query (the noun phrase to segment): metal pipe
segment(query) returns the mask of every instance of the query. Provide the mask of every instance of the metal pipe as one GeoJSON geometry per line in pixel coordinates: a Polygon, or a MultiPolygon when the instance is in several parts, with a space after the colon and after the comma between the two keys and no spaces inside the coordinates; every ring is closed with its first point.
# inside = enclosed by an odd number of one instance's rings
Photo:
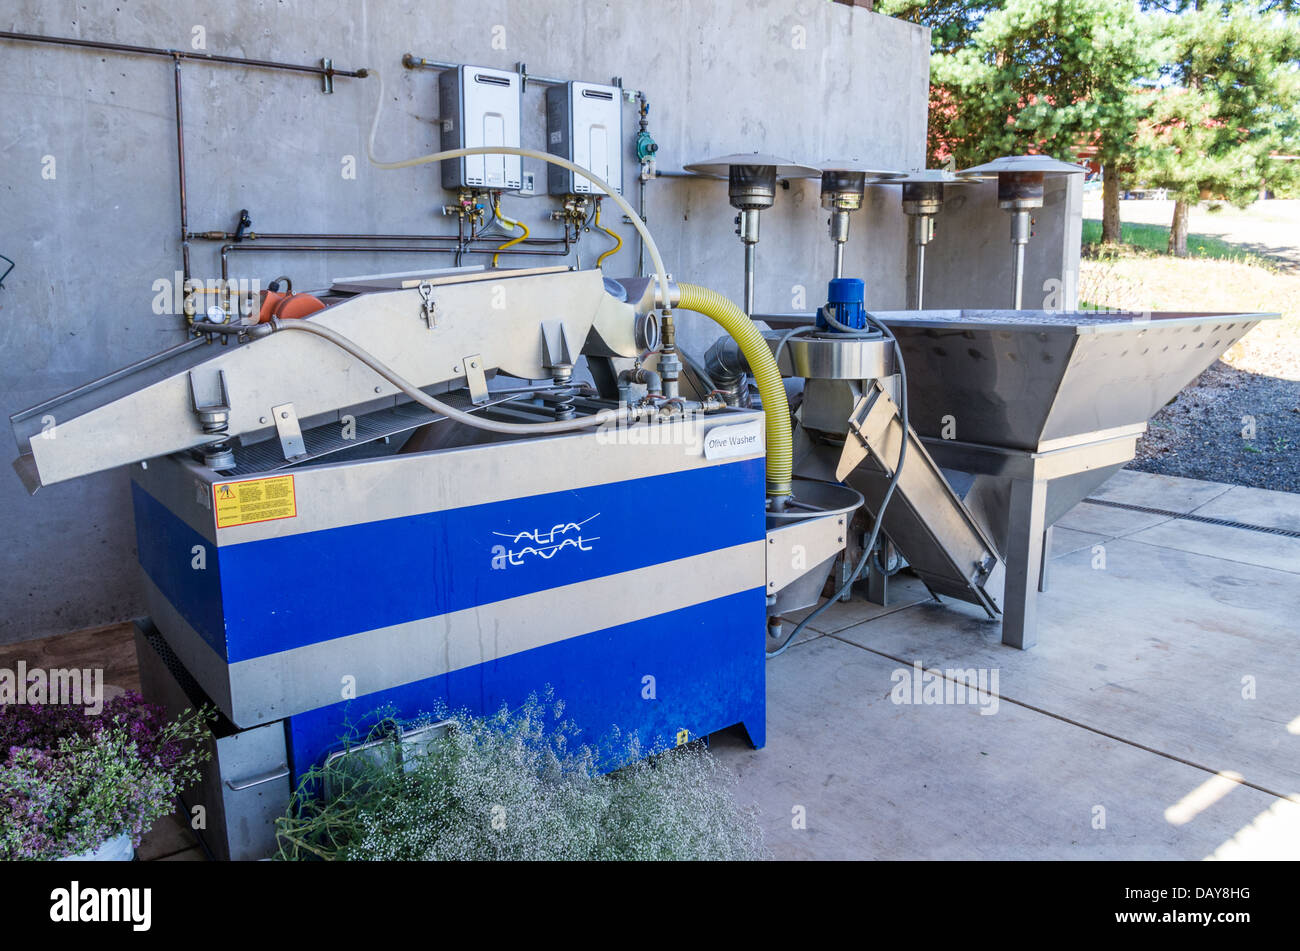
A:
{"type": "MultiPolygon", "coordinates": [[[[174,86],[178,189],[180,212],[180,246],[182,261],[182,288],[187,288],[192,275],[188,221],[186,168],[184,138],[181,64],[183,60],[206,63],[295,72],[321,76],[330,84],[335,77],[363,78],[368,75],[367,69],[351,70],[335,69],[328,59],[319,66],[312,66],[172,49],[9,31],[0,31],[0,39],[107,51],[128,54],[172,58],[174,66],[174,86]]],[[[193,304],[185,309],[186,323],[194,323],[193,304]]],[[[185,293],[185,303],[190,303],[189,294],[185,293]]]]}
{"type": "Polygon", "coordinates": [[[1015,244],[1013,255],[1013,282],[1012,309],[1021,310],[1023,306],[1023,279],[1025,256],[1025,244],[1015,244]]]}
{"type": "MultiPolygon", "coordinates": [[[[633,367],[620,372],[617,378],[621,395],[625,390],[627,385],[633,383],[646,385],[648,393],[654,395],[662,395],[663,391],[662,378],[658,372],[642,367],[633,367]]],[[[628,402],[625,398],[621,402],[628,402]]]]}
{"type": "MultiPolygon", "coordinates": [[[[188,283],[191,276],[190,251],[188,237],[186,169],[183,124],[181,58],[174,58],[174,90],[177,149],[178,189],[179,195],[183,290],[184,296],[188,299],[188,283]]],[[[186,308],[187,319],[193,322],[193,315],[190,309],[186,308]]]]}
{"type": "Polygon", "coordinates": [[[749,365],[737,342],[732,337],[724,335],[712,344],[704,354],[704,368],[714,387],[721,395],[728,406],[745,406],[749,404],[746,380],[749,372],[749,365]]]}
{"type": "Polygon", "coordinates": [[[741,237],[745,250],[744,273],[744,310],[747,315],[754,312],[756,247],[760,236],[760,210],[756,208],[744,208],[738,212],[736,233],[741,237]]]}
{"type": "Polygon", "coordinates": [[[0,39],[103,50],[124,53],[185,59],[200,62],[306,73],[331,78],[365,78],[368,74],[368,69],[346,70],[323,65],[317,66],[296,64],[174,49],[149,47],[127,44],[7,31],[0,31],[0,39]]]}
{"type": "Polygon", "coordinates": [[[754,313],[755,297],[755,266],[756,248],[754,244],[746,243],[745,248],[745,266],[744,309],[746,314],[754,313]]]}
{"type": "MultiPolygon", "coordinates": [[[[920,309],[922,305],[925,261],[925,249],[934,236],[934,214],[923,207],[920,201],[910,201],[904,200],[904,209],[909,218],[910,242],[914,249],[914,269],[913,280],[908,287],[908,305],[910,309],[920,309]]],[[[939,202],[933,202],[932,206],[937,209],[939,202]]]]}
{"type": "Polygon", "coordinates": [[[1030,212],[1026,210],[1013,210],[1011,214],[1011,238],[1013,246],[1012,269],[1012,308],[1018,310],[1023,308],[1023,284],[1026,246],[1031,235],[1031,221],[1030,212]]]}
{"type": "Polygon", "coordinates": [[[926,245],[917,243],[915,247],[915,269],[912,299],[909,305],[909,309],[918,310],[922,309],[926,245]]]}
{"type": "Polygon", "coordinates": [[[838,279],[843,276],[843,261],[844,247],[848,240],[850,227],[850,210],[840,207],[833,207],[828,223],[830,236],[835,248],[835,256],[834,277],[838,279]]]}
{"type": "Polygon", "coordinates": [[[408,52],[403,55],[401,61],[403,66],[409,69],[414,69],[421,68],[435,70],[445,70],[457,68],[459,64],[454,63],[430,60],[422,57],[417,57],[408,52]]]}
{"type": "MultiPolygon", "coordinates": [[[[275,233],[253,232],[246,233],[239,239],[234,233],[218,231],[192,232],[187,236],[192,240],[205,240],[240,243],[244,241],[286,241],[335,240],[358,241],[362,240],[403,241],[456,241],[457,237],[450,235],[418,234],[367,234],[335,233],[275,233]]],[[[567,244],[571,242],[566,224],[566,235],[562,237],[532,237],[520,243],[539,246],[567,244]]]]}
{"type": "MultiPolygon", "coordinates": [[[[645,218],[646,179],[642,176],[639,182],[639,206],[638,210],[644,222],[645,218]]],[[[638,256],[637,275],[640,276],[644,274],[645,243],[643,238],[638,235],[638,256]]]]}
{"type": "Polygon", "coordinates": [[[228,244],[220,248],[221,278],[224,283],[229,280],[228,256],[233,253],[256,252],[269,252],[376,253],[392,252],[399,253],[446,253],[460,256],[467,253],[492,253],[547,256],[565,256],[571,251],[568,244],[554,250],[529,250],[515,248],[499,251],[495,248],[474,249],[467,246],[444,247],[394,246],[329,245],[325,246],[309,245],[275,245],[228,244]]]}

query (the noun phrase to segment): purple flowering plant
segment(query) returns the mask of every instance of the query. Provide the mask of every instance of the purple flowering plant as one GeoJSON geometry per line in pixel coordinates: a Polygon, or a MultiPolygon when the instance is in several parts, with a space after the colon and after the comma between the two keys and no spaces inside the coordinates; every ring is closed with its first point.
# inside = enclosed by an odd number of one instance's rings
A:
{"type": "Polygon", "coordinates": [[[167,720],[163,709],[128,692],[106,702],[100,715],[90,715],[81,706],[56,704],[0,705],[0,860],[28,859],[47,860],[94,851],[110,839],[127,834],[135,847],[155,821],[174,810],[177,795],[199,778],[199,767],[209,756],[207,722],[216,716],[208,710],[185,711],[174,720],[167,720]]]}

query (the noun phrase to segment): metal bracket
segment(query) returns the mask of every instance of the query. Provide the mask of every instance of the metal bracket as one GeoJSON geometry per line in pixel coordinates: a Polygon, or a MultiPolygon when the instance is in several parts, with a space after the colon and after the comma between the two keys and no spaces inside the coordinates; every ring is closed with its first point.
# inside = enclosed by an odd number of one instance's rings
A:
{"type": "Polygon", "coordinates": [[[187,373],[193,411],[197,416],[204,433],[214,439],[202,447],[204,464],[216,470],[232,468],[236,462],[229,443],[229,427],[231,408],[224,370],[219,370],[217,376],[217,402],[200,402],[194,369],[187,373]]]}
{"type": "Polygon", "coordinates": [[[436,305],[433,299],[433,285],[427,281],[422,281],[417,289],[422,301],[421,313],[428,329],[433,330],[436,325],[436,305]]]}
{"type": "Polygon", "coordinates": [[[224,433],[228,428],[231,407],[224,370],[219,370],[217,376],[217,401],[200,403],[194,370],[189,370],[188,377],[192,407],[206,433],[224,433]]]}
{"type": "Polygon", "coordinates": [[[464,357],[462,363],[472,403],[479,405],[487,402],[490,396],[481,355],[476,353],[464,357]]]}
{"type": "Polygon", "coordinates": [[[290,460],[306,455],[305,443],[293,403],[291,402],[272,407],[272,412],[284,458],[290,460]]]}
{"type": "Polygon", "coordinates": [[[543,321],[540,326],[542,338],[542,365],[547,368],[568,367],[573,365],[574,359],[564,323],[558,320],[552,321],[543,321]]]}
{"type": "Polygon", "coordinates": [[[325,71],[322,75],[322,91],[326,94],[332,94],[334,91],[333,84],[334,80],[332,59],[328,58],[321,58],[321,66],[325,71]]]}

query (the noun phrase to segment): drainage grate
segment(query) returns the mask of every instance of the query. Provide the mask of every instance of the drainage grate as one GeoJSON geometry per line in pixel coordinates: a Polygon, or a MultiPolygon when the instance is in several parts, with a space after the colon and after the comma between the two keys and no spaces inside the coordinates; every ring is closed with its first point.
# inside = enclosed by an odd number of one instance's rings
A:
{"type": "Polygon", "coordinates": [[[1231,520],[1178,512],[1151,507],[1094,498],[1084,498],[1084,502],[1091,504],[1190,521],[1263,533],[1292,538],[1300,538],[1300,531],[1288,529],[1250,524],[1231,520]]]}

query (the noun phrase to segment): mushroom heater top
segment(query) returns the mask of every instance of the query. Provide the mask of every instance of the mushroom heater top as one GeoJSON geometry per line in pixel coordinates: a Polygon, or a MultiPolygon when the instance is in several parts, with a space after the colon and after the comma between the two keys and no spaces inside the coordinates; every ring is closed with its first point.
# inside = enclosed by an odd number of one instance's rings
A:
{"type": "Polygon", "coordinates": [[[745,250],[744,313],[754,313],[754,286],[755,250],[760,234],[760,211],[774,205],[778,179],[813,178],[820,176],[818,170],[775,155],[755,152],[733,154],[684,165],[684,171],[706,177],[727,179],[729,203],[740,211],[735,220],[737,234],[742,240],[745,250]]]}
{"type": "Polygon", "coordinates": [[[1019,310],[1023,305],[1023,280],[1025,261],[1025,248],[1032,234],[1030,211],[1043,206],[1046,180],[1085,173],[1085,167],[1038,155],[1022,155],[1001,158],[963,170],[960,174],[964,177],[996,178],[999,206],[1011,215],[1012,271],[1011,308],[1019,310]]]}
{"type": "Polygon", "coordinates": [[[871,168],[854,159],[827,160],[821,164],[821,205],[832,213],[828,225],[835,252],[834,275],[836,279],[843,277],[843,260],[844,246],[849,238],[850,213],[861,208],[867,185],[896,180],[902,173],[894,171],[871,168]]]}

